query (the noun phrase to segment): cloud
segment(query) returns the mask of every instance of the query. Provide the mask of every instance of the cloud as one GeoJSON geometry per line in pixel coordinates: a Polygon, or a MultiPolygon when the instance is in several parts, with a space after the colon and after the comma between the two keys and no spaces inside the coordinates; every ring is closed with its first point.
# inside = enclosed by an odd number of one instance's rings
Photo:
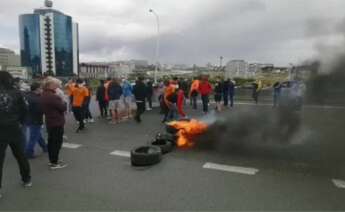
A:
{"type": "MultiPolygon", "coordinates": [[[[80,50],[82,61],[99,60],[114,60],[136,58],[142,58],[153,62],[156,37],[156,23],[155,17],[147,11],[152,8],[159,14],[161,26],[161,37],[160,60],[164,63],[176,63],[205,64],[209,62],[217,63],[219,56],[224,56],[226,60],[235,59],[245,59],[250,61],[267,62],[286,65],[291,62],[296,62],[306,59],[318,51],[314,47],[319,39],[330,39],[334,44],[338,42],[336,38],[344,34],[345,24],[343,12],[345,1],[339,0],[326,1],[322,0],[289,0],[191,0],[99,0],[95,1],[83,0],[76,1],[64,0],[54,1],[54,7],[72,16],[80,24],[80,50]]],[[[18,51],[19,47],[18,30],[18,14],[32,12],[33,8],[41,7],[43,0],[15,0],[7,1],[1,0],[0,16],[1,20],[7,20],[0,23],[0,42],[4,45],[18,51]]]]}

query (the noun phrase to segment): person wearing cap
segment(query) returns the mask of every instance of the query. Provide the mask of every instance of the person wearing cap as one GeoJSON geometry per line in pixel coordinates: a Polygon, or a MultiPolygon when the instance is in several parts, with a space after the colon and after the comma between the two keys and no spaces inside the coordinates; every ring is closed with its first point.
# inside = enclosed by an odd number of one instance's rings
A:
{"type": "Polygon", "coordinates": [[[33,158],[35,157],[34,152],[34,148],[37,143],[38,143],[40,147],[41,147],[43,152],[47,152],[48,150],[47,146],[43,138],[41,130],[42,129],[43,121],[43,113],[42,106],[40,100],[42,92],[41,84],[36,82],[34,82],[31,86],[31,91],[27,94],[26,98],[28,103],[28,113],[26,123],[28,125],[29,131],[29,139],[26,145],[26,147],[25,151],[27,158],[33,158]]]}

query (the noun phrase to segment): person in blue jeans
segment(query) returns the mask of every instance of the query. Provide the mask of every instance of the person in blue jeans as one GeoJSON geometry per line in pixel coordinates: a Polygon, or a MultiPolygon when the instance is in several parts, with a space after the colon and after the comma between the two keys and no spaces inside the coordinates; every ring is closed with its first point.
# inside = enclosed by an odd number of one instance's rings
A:
{"type": "Polygon", "coordinates": [[[28,106],[27,125],[29,129],[29,139],[26,146],[25,153],[28,159],[29,158],[33,158],[35,157],[34,153],[34,149],[37,142],[41,148],[42,148],[43,152],[47,152],[47,146],[42,136],[43,114],[43,113],[40,101],[40,97],[42,92],[41,85],[38,83],[33,83],[31,86],[31,92],[28,93],[27,98],[28,106]]]}

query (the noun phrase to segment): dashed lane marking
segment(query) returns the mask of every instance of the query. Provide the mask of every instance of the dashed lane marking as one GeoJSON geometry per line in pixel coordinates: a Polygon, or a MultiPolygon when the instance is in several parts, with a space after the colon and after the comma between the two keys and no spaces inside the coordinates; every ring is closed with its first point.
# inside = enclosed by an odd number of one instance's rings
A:
{"type": "Polygon", "coordinates": [[[64,142],[62,146],[62,147],[72,149],[76,149],[82,146],[82,145],[79,144],[69,143],[64,142]]]}
{"type": "Polygon", "coordinates": [[[345,181],[337,179],[332,179],[333,184],[337,187],[340,188],[345,189],[345,181]]]}
{"type": "Polygon", "coordinates": [[[130,155],[130,152],[126,151],[116,150],[110,153],[110,155],[113,155],[123,157],[128,157],[129,159],[130,155]]]}
{"type": "Polygon", "coordinates": [[[236,166],[232,166],[220,164],[212,163],[208,162],[203,165],[203,168],[208,169],[218,170],[221,171],[232,172],[241,174],[254,175],[259,171],[258,169],[254,168],[244,167],[236,166]]]}

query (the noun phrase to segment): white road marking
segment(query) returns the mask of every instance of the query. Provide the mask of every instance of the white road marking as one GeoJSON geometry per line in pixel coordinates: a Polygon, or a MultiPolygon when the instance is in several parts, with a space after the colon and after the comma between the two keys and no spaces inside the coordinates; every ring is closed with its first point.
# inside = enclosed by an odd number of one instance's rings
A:
{"type": "Polygon", "coordinates": [[[345,189],[345,181],[337,179],[332,179],[332,181],[336,187],[340,188],[345,189]]]}
{"type": "Polygon", "coordinates": [[[62,146],[62,147],[72,149],[76,149],[82,146],[83,145],[78,144],[68,143],[64,142],[62,146]]]}
{"type": "Polygon", "coordinates": [[[109,154],[112,155],[123,157],[130,157],[130,152],[126,151],[116,150],[112,152],[109,154]]]}
{"type": "Polygon", "coordinates": [[[233,166],[219,164],[207,162],[203,166],[203,168],[208,169],[218,170],[223,171],[232,172],[241,174],[254,175],[259,171],[258,169],[254,168],[245,167],[233,166]]]}

